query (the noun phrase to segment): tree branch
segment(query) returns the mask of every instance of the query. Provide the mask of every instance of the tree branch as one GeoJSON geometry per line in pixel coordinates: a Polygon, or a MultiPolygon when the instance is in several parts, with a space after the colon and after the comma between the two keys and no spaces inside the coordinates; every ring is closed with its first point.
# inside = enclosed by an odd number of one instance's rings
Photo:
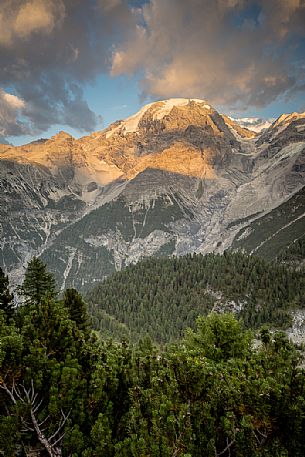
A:
{"type": "Polygon", "coordinates": [[[216,448],[215,451],[215,455],[216,457],[220,457],[222,455],[227,451],[229,450],[230,453],[230,449],[231,447],[235,442],[235,438],[229,443],[227,437],[227,446],[220,452],[218,454],[216,448]]]}
{"type": "Polygon", "coordinates": [[[42,422],[38,422],[35,414],[41,406],[43,399],[37,402],[38,395],[35,391],[33,379],[31,381],[31,386],[27,389],[23,383],[20,388],[16,386],[14,380],[11,388],[9,389],[4,381],[1,381],[0,388],[4,390],[10,398],[13,404],[16,405],[18,401],[25,405],[29,406],[30,410],[31,425],[23,416],[21,420],[23,427],[22,431],[28,431],[35,432],[39,441],[44,447],[50,457],[61,457],[62,453],[61,446],[59,446],[66,434],[62,431],[67,421],[71,411],[71,409],[66,416],[61,408],[62,417],[56,430],[50,437],[47,437],[44,432],[47,429],[42,429],[41,426],[46,423],[50,416],[48,415],[42,422]],[[24,394],[22,396],[20,389],[21,387],[24,394]]]}

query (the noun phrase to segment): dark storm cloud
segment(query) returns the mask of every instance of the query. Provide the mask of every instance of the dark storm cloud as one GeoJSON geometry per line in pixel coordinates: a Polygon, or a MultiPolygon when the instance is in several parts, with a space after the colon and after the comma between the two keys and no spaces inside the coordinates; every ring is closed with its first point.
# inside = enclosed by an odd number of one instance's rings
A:
{"type": "Polygon", "coordinates": [[[289,96],[304,84],[305,38],[305,0],[187,0],[152,0],[143,7],[142,24],[138,23],[126,42],[117,46],[113,55],[112,74],[133,73],[138,70],[144,70],[143,89],[144,93],[156,97],[183,96],[206,98],[213,103],[239,107],[267,105],[281,95],[289,96]]]}
{"type": "Polygon", "coordinates": [[[83,95],[82,88],[84,84],[94,80],[97,74],[110,72],[114,75],[143,73],[142,89],[144,94],[158,98],[176,96],[206,98],[212,103],[229,107],[264,106],[282,96],[289,97],[298,93],[304,93],[305,81],[305,0],[80,0],[1,0],[0,16],[0,135],[38,134],[54,124],[66,124],[83,132],[94,130],[99,119],[90,109],[83,95]]]}
{"type": "MultiPolygon", "coordinates": [[[[94,130],[99,119],[90,109],[83,98],[82,87],[83,82],[93,81],[96,75],[107,70],[110,64],[109,53],[115,36],[123,40],[126,28],[132,28],[136,17],[125,2],[114,0],[93,1],[89,0],[2,0],[0,14],[0,85],[3,93],[14,94],[23,102],[23,106],[12,108],[7,122],[0,125],[4,135],[17,135],[23,133],[39,133],[54,124],[66,124],[82,131],[94,130]],[[17,116],[22,109],[22,116],[13,129],[13,118],[17,116]]],[[[7,107],[0,96],[0,116],[5,119],[7,112],[7,107]]]]}

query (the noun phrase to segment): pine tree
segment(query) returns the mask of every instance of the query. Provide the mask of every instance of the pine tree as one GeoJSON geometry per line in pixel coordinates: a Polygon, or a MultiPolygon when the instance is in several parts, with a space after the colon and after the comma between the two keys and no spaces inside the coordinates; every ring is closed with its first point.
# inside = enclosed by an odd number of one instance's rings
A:
{"type": "Polygon", "coordinates": [[[26,302],[29,303],[38,304],[43,297],[47,296],[50,298],[55,298],[56,296],[55,281],[54,276],[48,271],[46,266],[38,257],[34,257],[29,263],[26,270],[25,274],[25,278],[22,287],[22,292],[26,299],[26,302]]]}
{"type": "Polygon", "coordinates": [[[89,318],[86,305],[83,300],[81,295],[75,289],[71,288],[66,290],[64,294],[64,305],[68,310],[70,319],[74,321],[77,325],[79,329],[87,333],[89,330],[89,318]]]}
{"type": "Polygon", "coordinates": [[[12,316],[14,312],[13,301],[13,295],[9,290],[9,283],[8,278],[0,267],[0,311],[4,311],[5,314],[8,320],[11,316],[12,316]]]}

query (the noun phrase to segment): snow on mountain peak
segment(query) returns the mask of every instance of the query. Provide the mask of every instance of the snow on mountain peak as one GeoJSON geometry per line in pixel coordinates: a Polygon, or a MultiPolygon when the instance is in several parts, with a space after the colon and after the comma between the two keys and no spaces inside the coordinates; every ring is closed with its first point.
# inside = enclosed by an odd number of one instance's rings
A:
{"type": "MultiPolygon", "coordinates": [[[[211,109],[211,106],[207,104],[204,100],[198,99],[175,98],[174,98],[169,99],[165,100],[155,103],[162,103],[163,106],[157,111],[154,117],[156,119],[160,119],[164,117],[165,115],[169,114],[173,107],[178,106],[185,106],[189,104],[190,102],[194,102],[197,104],[202,104],[204,108],[209,109],[211,109]]],[[[154,103],[150,105],[154,105],[154,103]]]]}
{"type": "Polygon", "coordinates": [[[139,124],[144,115],[151,109],[153,110],[152,116],[153,120],[160,120],[165,116],[169,114],[174,107],[178,107],[187,106],[189,103],[194,102],[201,105],[206,109],[214,109],[203,100],[199,99],[187,98],[172,98],[166,100],[158,101],[150,103],[144,106],[135,114],[120,123],[119,125],[107,132],[106,137],[110,137],[114,132],[120,130],[123,134],[136,132],[139,128],[139,124]]]}
{"type": "Polygon", "coordinates": [[[269,119],[264,119],[257,117],[250,117],[236,118],[230,117],[233,121],[237,122],[241,127],[246,128],[254,132],[259,133],[268,128],[271,126],[275,119],[271,118],[269,119]]]}

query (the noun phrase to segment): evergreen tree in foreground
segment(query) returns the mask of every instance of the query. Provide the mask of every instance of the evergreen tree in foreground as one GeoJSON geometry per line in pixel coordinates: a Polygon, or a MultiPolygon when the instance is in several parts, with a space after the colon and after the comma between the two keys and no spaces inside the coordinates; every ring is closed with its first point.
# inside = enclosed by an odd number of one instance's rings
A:
{"type": "Polygon", "coordinates": [[[25,278],[22,287],[22,292],[26,299],[26,303],[38,304],[43,297],[47,296],[50,298],[55,298],[57,294],[56,291],[55,279],[51,273],[47,271],[46,265],[37,257],[33,257],[33,259],[29,263],[26,270],[25,274],[25,278]]]}
{"type": "Polygon", "coordinates": [[[76,323],[79,329],[87,333],[90,331],[89,318],[87,311],[86,305],[83,300],[81,295],[76,290],[72,288],[73,289],[67,289],[64,294],[64,305],[68,310],[70,319],[76,323]]]}
{"type": "Polygon", "coordinates": [[[8,319],[12,316],[14,312],[13,301],[13,295],[9,290],[9,283],[8,278],[0,267],[0,311],[4,311],[5,315],[8,319]]]}

